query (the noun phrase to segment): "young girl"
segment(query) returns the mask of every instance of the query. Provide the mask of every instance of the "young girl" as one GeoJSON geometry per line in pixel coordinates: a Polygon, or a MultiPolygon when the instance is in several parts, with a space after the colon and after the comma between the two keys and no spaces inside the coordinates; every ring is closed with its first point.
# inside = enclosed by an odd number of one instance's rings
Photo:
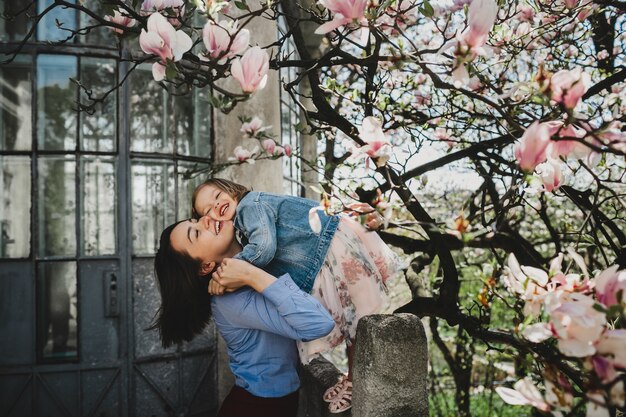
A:
{"type": "MultiPolygon", "coordinates": [[[[306,364],[314,357],[335,347],[344,341],[348,344],[349,372],[324,394],[324,399],[329,403],[329,410],[335,414],[351,408],[352,380],[352,361],[357,323],[361,317],[379,312],[383,305],[386,280],[398,270],[397,258],[376,233],[367,232],[360,224],[344,215],[327,216],[320,209],[321,231],[315,234],[309,224],[309,210],[318,205],[314,201],[297,197],[250,191],[245,187],[223,179],[210,179],[196,188],[193,195],[192,206],[197,217],[208,217],[213,220],[211,233],[219,240],[221,233],[232,227],[234,234],[239,233],[244,249],[234,257],[246,261],[276,276],[288,273],[299,288],[312,295],[329,311],[336,324],[332,332],[325,337],[309,342],[299,342],[300,359],[306,364]]],[[[217,247],[213,243],[211,248],[201,249],[196,252],[202,255],[201,273],[206,274],[214,270],[219,260],[219,254],[210,253],[217,247]]],[[[177,247],[184,251],[197,250],[200,246],[190,249],[196,230],[187,232],[192,236],[177,247]]],[[[222,281],[214,275],[215,281],[230,290],[236,289],[237,285],[231,282],[222,281]]],[[[200,220],[198,229],[204,227],[200,220]]]]}

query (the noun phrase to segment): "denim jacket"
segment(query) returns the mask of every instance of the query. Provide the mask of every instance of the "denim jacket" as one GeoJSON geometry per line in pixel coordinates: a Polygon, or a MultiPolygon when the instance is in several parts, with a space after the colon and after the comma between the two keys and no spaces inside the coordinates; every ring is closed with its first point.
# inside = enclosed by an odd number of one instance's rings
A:
{"type": "Polygon", "coordinates": [[[315,278],[322,265],[339,222],[339,216],[328,216],[320,208],[321,232],[317,235],[310,227],[308,217],[309,210],[319,203],[304,198],[284,195],[278,195],[262,192],[249,192],[240,201],[237,207],[234,224],[235,228],[242,233],[247,240],[242,252],[235,256],[265,270],[276,277],[288,273],[299,288],[308,293],[312,290],[315,278]]]}

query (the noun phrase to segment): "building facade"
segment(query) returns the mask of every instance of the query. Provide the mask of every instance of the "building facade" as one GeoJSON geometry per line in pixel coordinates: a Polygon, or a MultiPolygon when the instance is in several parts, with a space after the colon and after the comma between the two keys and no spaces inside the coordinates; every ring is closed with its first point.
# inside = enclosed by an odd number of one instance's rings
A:
{"type": "MultiPolygon", "coordinates": [[[[242,139],[237,115],[260,115],[268,125],[289,127],[294,113],[280,106],[278,75],[274,74],[265,90],[228,116],[213,111],[208,104],[207,91],[195,90],[170,94],[152,80],[150,65],[136,67],[120,58],[133,51],[131,47],[118,48],[114,33],[99,28],[61,46],[50,44],[68,36],[54,21],[62,21],[66,29],[89,26],[89,16],[68,9],[56,10],[37,26],[35,34],[10,63],[0,66],[0,334],[0,416],[125,416],[214,415],[218,406],[218,340],[213,327],[190,343],[162,350],[156,332],[147,330],[160,302],[153,272],[153,258],[162,228],[190,215],[190,193],[206,176],[189,174],[226,160],[242,139]],[[78,105],[88,94],[81,85],[97,96],[112,91],[92,112],[80,111],[78,105]]],[[[230,169],[222,175],[262,190],[300,193],[299,176],[291,161],[276,160],[230,169]],[[290,181],[283,180],[283,172],[288,170],[290,181]]],[[[18,18],[0,23],[0,50],[5,60],[31,28],[27,19],[18,18]]],[[[256,28],[260,40],[276,38],[276,29],[267,24],[256,28]]],[[[25,5],[19,0],[3,0],[4,13],[14,13],[25,5]]],[[[39,0],[30,12],[41,12],[54,1],[39,0]]],[[[299,146],[294,135],[282,139],[299,146]]],[[[84,1],[91,7],[100,2],[84,1]]]]}

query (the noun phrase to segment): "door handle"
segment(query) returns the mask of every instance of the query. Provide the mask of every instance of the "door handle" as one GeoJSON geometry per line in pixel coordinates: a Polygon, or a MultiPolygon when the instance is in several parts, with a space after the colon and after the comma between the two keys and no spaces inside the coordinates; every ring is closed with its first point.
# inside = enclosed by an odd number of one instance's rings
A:
{"type": "Polygon", "coordinates": [[[119,316],[119,312],[118,281],[116,273],[111,271],[104,272],[104,292],[104,316],[110,318],[114,318],[119,316]]]}

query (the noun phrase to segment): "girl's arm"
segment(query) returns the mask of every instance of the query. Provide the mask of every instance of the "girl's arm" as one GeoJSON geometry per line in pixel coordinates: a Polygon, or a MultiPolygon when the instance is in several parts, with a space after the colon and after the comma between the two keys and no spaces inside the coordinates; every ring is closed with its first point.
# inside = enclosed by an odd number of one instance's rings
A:
{"type": "Polygon", "coordinates": [[[312,340],[325,336],[333,329],[335,324],[330,315],[316,299],[300,290],[287,274],[282,276],[278,279],[255,267],[242,261],[234,259],[228,259],[223,262],[221,274],[214,278],[228,285],[236,282],[250,286],[256,291],[246,290],[228,294],[214,299],[215,306],[214,315],[215,319],[222,327],[227,326],[233,328],[262,330],[278,334],[296,340],[312,340]]]}
{"type": "Polygon", "coordinates": [[[236,259],[240,259],[248,262],[258,267],[262,268],[271,262],[275,255],[277,248],[276,225],[277,220],[272,209],[261,202],[255,201],[254,202],[240,205],[238,208],[238,216],[244,225],[246,237],[248,241],[242,251],[235,256],[236,259]]]}

